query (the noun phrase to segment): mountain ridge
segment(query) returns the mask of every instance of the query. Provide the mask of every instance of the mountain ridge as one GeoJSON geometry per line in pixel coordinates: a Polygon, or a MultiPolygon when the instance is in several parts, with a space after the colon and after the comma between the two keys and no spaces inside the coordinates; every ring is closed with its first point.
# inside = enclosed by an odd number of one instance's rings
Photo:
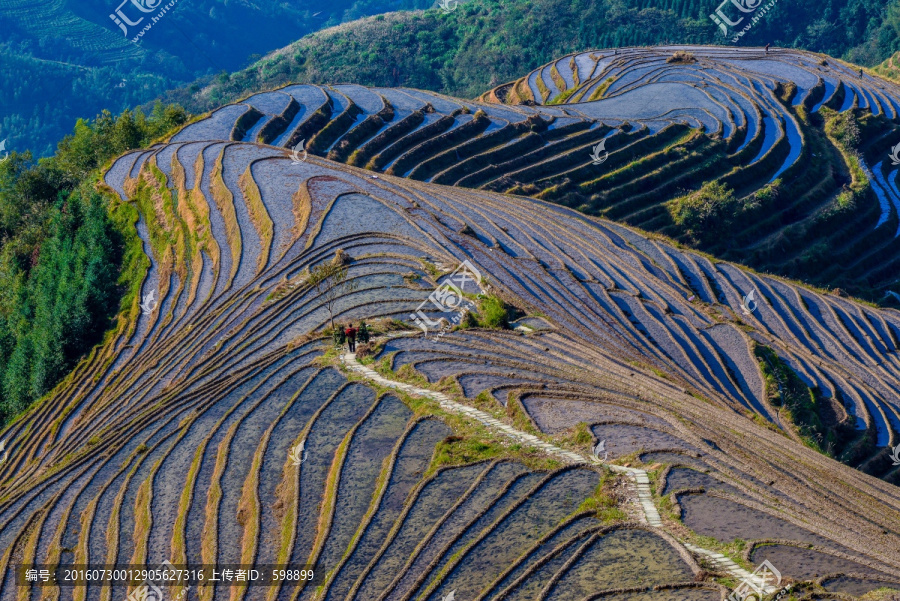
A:
{"type": "MultiPolygon", "coordinates": [[[[146,270],[117,329],[51,393],[1,431],[9,454],[0,469],[0,599],[32,592],[12,586],[13,562],[144,564],[314,564],[321,580],[239,592],[249,597],[350,599],[551,594],[563,598],[630,592],[656,597],[672,589],[699,601],[715,601],[736,585],[725,558],[749,572],[765,560],[809,593],[848,591],[844,574],[871,588],[900,585],[897,476],[887,450],[900,434],[899,311],[875,308],[719,262],[622,225],[539,200],[393,176],[290,150],[291,137],[308,133],[318,152],[341,150],[340,141],[370,142],[426,104],[420,125],[459,118],[458,125],[509,133],[496,119],[534,125],[551,111],[555,128],[581,122],[563,107],[460,105],[451,111],[446,97],[413,90],[379,90],[394,111],[391,120],[372,89],[343,85],[323,89],[301,85],[220,109],[179,129],[167,142],[124,153],[105,170],[99,190],[133,212],[146,270]],[[329,328],[331,322],[369,322],[377,336],[356,358],[398,385],[387,392],[344,371],[329,328]],[[565,451],[585,456],[601,442],[613,467],[588,463],[566,466],[537,448],[516,444],[464,415],[467,406],[565,451]],[[437,304],[433,295],[464,260],[480,274],[459,290],[470,306],[437,304]],[[491,303],[518,309],[517,329],[478,326],[491,303]],[[344,270],[335,304],[328,304],[310,275],[327,268],[344,270]],[[655,507],[660,525],[639,523],[638,503],[655,507]],[[424,333],[406,324],[416,311],[432,324],[424,333]],[[829,439],[823,425],[848,427],[847,439],[829,439]],[[453,414],[439,408],[443,396],[462,406],[453,414]],[[621,472],[632,468],[648,481],[630,483],[621,472]],[[692,548],[722,553],[718,564],[692,548]],[[812,420],[801,397],[814,398],[812,420]]],[[[234,591],[207,585],[185,592],[193,600],[234,591]]],[[[85,597],[100,596],[104,587],[88,582],[85,597]]],[[[109,592],[125,596],[129,587],[119,582],[109,592]]],[[[447,134],[430,131],[421,144],[447,134]]]]}
{"type": "MultiPolygon", "coordinates": [[[[141,142],[106,164],[93,188],[120,217],[129,235],[130,288],[112,331],[55,388],[0,430],[0,601],[65,591],[14,581],[20,563],[64,568],[83,564],[312,567],[317,577],[266,587],[190,582],[158,583],[170,596],[205,601],[222,596],[252,599],[620,599],[623,593],[652,601],[719,601],[764,568],[807,599],[900,590],[900,468],[893,459],[900,440],[900,312],[744,268],[609,218],[586,215],[550,193],[556,186],[634,202],[637,189],[651,210],[669,210],[689,225],[710,206],[750,203],[735,182],[780,192],[771,201],[788,200],[824,167],[847,184],[819,190],[827,207],[845,197],[852,235],[886,237],[900,227],[891,167],[872,161],[893,134],[900,107],[896,86],[806,52],[782,50],[667,47],[618,49],[559,59],[491,92],[497,102],[469,101],[411,88],[297,84],[251,96],[192,119],[175,109],[158,111],[159,123],[108,122],[141,142]],[[346,352],[334,327],[366,321],[373,338],[346,352]],[[671,181],[699,164],[704,183],[685,195],[671,181]],[[157,143],[141,141],[172,126],[179,129],[157,143]],[[830,160],[812,164],[824,148],[830,160]]],[[[149,584],[93,582],[76,591],[86,599],[121,598],[150,590],[149,584]]],[[[82,132],[70,145],[105,141],[82,132]]]]}
{"type": "Polygon", "coordinates": [[[781,49],[668,46],[595,51],[566,56],[483,94],[479,103],[406,88],[297,85],[246,98],[229,110],[253,105],[253,99],[304,89],[325,100],[279,120],[264,111],[253,114],[267,131],[278,125],[279,138],[266,132],[257,141],[290,147],[305,139],[310,153],[377,171],[429,181],[532,196],[655,231],[724,259],[889,305],[895,300],[887,291],[897,284],[893,271],[900,252],[896,232],[900,198],[892,180],[896,175],[885,153],[896,140],[900,92],[894,84],[817,54],[781,49]],[[588,161],[592,149],[604,142],[605,159],[588,161]],[[331,103],[331,97],[356,88],[356,96],[331,103]],[[693,62],[671,62],[678,53],[690,54],[693,62]],[[352,100],[364,99],[372,108],[359,108],[352,100]],[[312,110],[321,113],[316,119],[306,119],[312,110]]]}

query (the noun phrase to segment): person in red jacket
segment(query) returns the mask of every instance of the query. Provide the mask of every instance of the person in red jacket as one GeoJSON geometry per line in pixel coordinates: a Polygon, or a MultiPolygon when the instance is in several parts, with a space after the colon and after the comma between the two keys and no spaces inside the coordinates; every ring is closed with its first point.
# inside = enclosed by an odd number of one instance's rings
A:
{"type": "Polygon", "coordinates": [[[349,350],[351,352],[355,352],[356,348],[356,339],[357,329],[353,327],[352,322],[347,328],[345,332],[347,339],[349,350]]]}

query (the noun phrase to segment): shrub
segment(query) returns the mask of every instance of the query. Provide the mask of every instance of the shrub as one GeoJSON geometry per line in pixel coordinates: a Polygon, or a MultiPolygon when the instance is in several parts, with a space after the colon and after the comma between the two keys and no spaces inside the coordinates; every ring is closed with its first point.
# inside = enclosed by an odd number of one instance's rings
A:
{"type": "Polygon", "coordinates": [[[843,212],[845,211],[850,212],[855,206],[855,199],[853,193],[849,190],[844,190],[836,197],[835,204],[837,210],[843,212]]]}
{"type": "Polygon", "coordinates": [[[755,192],[751,201],[754,208],[762,208],[770,205],[778,199],[779,193],[779,188],[780,180],[776,180],[776,182],[769,184],[755,192]]]}
{"type": "Polygon", "coordinates": [[[561,435],[557,435],[557,440],[562,443],[566,443],[579,446],[586,446],[592,444],[594,437],[587,423],[582,421],[569,428],[561,435]]]}
{"type": "Polygon", "coordinates": [[[588,444],[593,441],[593,437],[589,427],[584,421],[576,423],[575,429],[574,442],[577,444],[588,444]]]}
{"type": "Polygon", "coordinates": [[[457,465],[463,465],[503,455],[503,449],[498,445],[468,437],[458,436],[449,436],[435,447],[432,468],[457,465]]]}
{"type": "Polygon", "coordinates": [[[623,492],[619,491],[616,486],[619,480],[616,476],[608,472],[604,472],[592,496],[584,500],[578,509],[580,511],[593,511],[598,519],[605,524],[619,522],[627,520],[628,516],[620,507],[628,501],[623,496],[623,492]]]}
{"type": "Polygon", "coordinates": [[[479,323],[477,317],[474,313],[467,311],[463,317],[462,323],[460,324],[462,328],[471,328],[478,327],[479,323]]]}
{"type": "Polygon", "coordinates": [[[683,51],[676,51],[673,55],[666,60],[667,63],[680,63],[684,64],[695,63],[696,59],[691,53],[683,51]]]}
{"type": "Polygon", "coordinates": [[[900,601],[900,591],[894,588],[882,587],[871,591],[860,597],[860,599],[867,601],[900,601]]]}
{"type": "Polygon", "coordinates": [[[509,308],[503,300],[495,296],[489,296],[481,301],[481,312],[483,316],[480,322],[480,326],[488,328],[509,328],[509,308]]]}
{"type": "Polygon", "coordinates": [[[331,262],[323,262],[311,270],[308,282],[309,286],[315,289],[320,300],[328,312],[332,331],[335,326],[334,321],[335,310],[340,299],[358,289],[358,283],[348,278],[348,268],[344,265],[350,259],[340,248],[331,262]]]}
{"type": "Polygon", "coordinates": [[[713,242],[730,228],[735,219],[741,212],[742,206],[739,200],[735,198],[732,190],[722,183],[716,182],[708,182],[699,191],[687,197],[675,201],[670,210],[674,222],[683,229],[684,233],[697,241],[705,243],[713,242]]]}
{"type": "Polygon", "coordinates": [[[845,150],[852,151],[857,149],[861,140],[859,124],[852,110],[839,113],[833,113],[827,118],[825,128],[826,133],[835,139],[845,150]]]}

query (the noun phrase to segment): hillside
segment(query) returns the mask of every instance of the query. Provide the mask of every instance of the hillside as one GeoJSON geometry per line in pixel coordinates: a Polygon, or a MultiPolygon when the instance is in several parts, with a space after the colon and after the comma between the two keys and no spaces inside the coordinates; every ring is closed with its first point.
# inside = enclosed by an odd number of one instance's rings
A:
{"type": "Polygon", "coordinates": [[[4,424],[51,390],[104,337],[119,309],[136,290],[141,270],[140,245],[133,228],[134,213],[128,206],[112,203],[95,189],[102,167],[126,151],[145,146],[183,126],[189,117],[180,108],[157,105],[148,116],[127,111],[116,117],[106,112],[93,121],[78,123],[73,134],[61,141],[54,157],[39,160],[14,152],[0,163],[0,334],[0,423],[4,424]]]}
{"type": "MultiPolygon", "coordinates": [[[[379,87],[400,86],[433,91],[469,99],[477,97],[486,90],[567,54],[594,49],[667,44],[731,44],[709,17],[716,7],[701,0],[526,0],[475,0],[460,2],[453,11],[398,12],[366,18],[308,35],[235,73],[170,92],[165,98],[199,114],[254,93],[293,83],[333,84],[348,83],[379,87]]],[[[762,16],[739,41],[740,46],[776,45],[824,53],[869,66],[876,65],[900,49],[900,27],[889,1],[779,0],[777,8],[762,16]]]]}
{"type": "MultiPolygon", "coordinates": [[[[479,103],[408,89],[299,85],[257,95],[215,112],[209,121],[233,129],[232,138],[291,148],[303,141],[307,152],[375,171],[436,183],[532,196],[661,233],[725,259],[883,303],[894,304],[900,261],[900,195],[894,182],[898,172],[888,152],[899,141],[900,88],[839,61],[801,51],[680,47],[612,49],[567,56],[485,94],[479,103]],[[602,141],[605,149],[592,161],[592,150],[602,141]],[[687,53],[687,60],[672,60],[679,53],[687,53]]],[[[207,121],[191,127],[203,131],[207,121]]]]}
{"type": "MultiPolygon", "coordinates": [[[[618,224],[533,199],[382,174],[259,142],[308,135],[309,147],[341,151],[392,126],[369,118],[387,97],[401,121],[484,123],[477,111],[446,117],[441,96],[406,90],[297,86],[221,109],[153,147],[124,154],[106,171],[100,190],[119,205],[133,208],[147,268],[141,289],[111,335],[58,388],[0,433],[7,452],[0,469],[0,600],[57,595],[55,588],[13,587],[14,564],[316,564],[317,579],[307,586],[175,585],[166,592],[189,599],[666,599],[720,600],[765,559],[807,598],[843,598],[900,583],[900,495],[888,449],[900,437],[900,364],[897,360],[900,315],[706,257],[618,224]],[[460,285],[468,308],[454,331],[424,333],[405,322],[457,317],[427,298],[465,260],[481,275],[460,285]],[[372,324],[376,338],[355,356],[334,347],[328,331],[331,320],[372,324]],[[321,270],[347,269],[334,304],[314,279],[321,270]],[[413,118],[415,100],[432,105],[413,118]]],[[[127,587],[94,585],[74,589],[81,599],[126,598],[127,587]]],[[[486,107],[492,118],[542,116],[543,107],[486,107]]],[[[557,127],[580,122],[556,107],[557,127]]]]}
{"type": "Polygon", "coordinates": [[[739,260],[759,270],[801,278],[821,286],[844,288],[873,300],[894,300],[886,291],[897,287],[900,270],[900,196],[896,183],[898,161],[891,160],[890,149],[900,141],[900,87],[830,57],[780,49],[746,51],[737,57],[733,51],[678,46],[677,48],[581,54],[565,57],[484,95],[484,99],[508,103],[529,102],[565,106],[588,117],[636,120],[660,141],[641,140],[641,131],[627,130],[633,139],[617,143],[621,136],[607,136],[612,161],[601,175],[583,168],[545,170],[514,170],[506,175],[514,182],[496,182],[491,189],[528,193],[669,235],[726,259],[739,260]],[[707,138],[664,136],[665,125],[680,122],[711,136],[707,138]]]}
{"type": "MultiPolygon", "coordinates": [[[[439,10],[416,11],[436,6],[432,0],[339,0],[326,6],[306,0],[291,3],[200,0],[170,3],[157,0],[110,3],[105,0],[29,2],[25,0],[1,0],[0,11],[0,140],[9,140],[6,148],[47,157],[78,118],[90,118],[106,109],[114,113],[154,101],[168,89],[177,89],[168,95],[194,113],[204,112],[247,94],[293,81],[415,87],[472,98],[490,87],[565,54],[592,48],[668,43],[725,43],[709,16],[711,6],[699,0],[672,0],[662,3],[645,0],[581,0],[477,1],[464,3],[448,15],[439,10]],[[121,30],[111,17],[118,10],[136,25],[121,30]],[[138,38],[140,32],[164,5],[166,13],[138,38]],[[304,37],[326,27],[321,36],[304,37]],[[379,19],[363,17],[388,12],[379,19]]],[[[886,0],[835,2],[782,0],[777,11],[763,18],[739,43],[746,45],[771,44],[828,53],[873,66],[900,49],[895,16],[886,0]]]]}
{"type": "Polygon", "coordinates": [[[896,81],[900,80],[900,69],[897,67],[900,66],[900,53],[895,53],[880,64],[872,68],[872,71],[886,78],[896,81]]]}
{"type": "Polygon", "coordinates": [[[314,2],[224,2],[201,0],[175,3],[159,17],[168,2],[109,2],[105,0],[88,0],[76,3],[57,0],[36,3],[25,0],[1,0],[0,15],[0,140],[9,140],[5,148],[22,152],[30,149],[36,156],[49,156],[78,118],[91,118],[105,109],[115,113],[153,101],[167,89],[187,85],[199,78],[236,70],[265,54],[320,28],[390,10],[424,8],[431,4],[413,0],[370,1],[340,0],[323,7],[314,2]],[[126,26],[124,32],[110,17],[118,10],[136,26],[126,26]],[[153,26],[137,39],[141,31],[150,22],[153,26]],[[149,13],[136,5],[153,8],[149,13]]]}

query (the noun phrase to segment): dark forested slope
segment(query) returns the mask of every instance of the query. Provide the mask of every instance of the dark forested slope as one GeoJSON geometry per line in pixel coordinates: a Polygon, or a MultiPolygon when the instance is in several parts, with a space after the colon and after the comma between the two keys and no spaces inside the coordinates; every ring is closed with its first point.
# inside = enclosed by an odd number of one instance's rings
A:
{"type": "MultiPolygon", "coordinates": [[[[178,102],[195,112],[205,111],[254,91],[273,88],[290,82],[317,83],[353,83],[378,86],[405,86],[471,98],[492,87],[566,54],[592,49],[672,43],[732,44],[708,16],[717,8],[713,2],[694,0],[601,0],[476,0],[458,4],[453,11],[399,12],[371,17],[312,34],[229,76],[223,75],[204,85],[197,84],[171,93],[167,99],[178,102]]],[[[900,47],[894,11],[885,1],[815,2],[808,0],[781,0],[738,41],[741,46],[766,45],[803,48],[874,66],[900,47]]]]}
{"type": "Polygon", "coordinates": [[[325,7],[309,0],[294,2],[219,2],[212,0],[125,0],[86,0],[78,3],[59,0],[37,3],[26,0],[3,0],[0,4],[0,140],[7,140],[7,149],[30,150],[40,156],[51,155],[57,142],[70,131],[77,118],[91,118],[106,108],[114,113],[155,99],[167,88],[185,85],[199,77],[235,70],[264,54],[323,27],[379,12],[427,6],[415,0],[338,0],[325,7]],[[115,23],[111,15],[123,22],[124,30],[115,23]],[[150,13],[137,8],[138,3],[150,13]]]}

